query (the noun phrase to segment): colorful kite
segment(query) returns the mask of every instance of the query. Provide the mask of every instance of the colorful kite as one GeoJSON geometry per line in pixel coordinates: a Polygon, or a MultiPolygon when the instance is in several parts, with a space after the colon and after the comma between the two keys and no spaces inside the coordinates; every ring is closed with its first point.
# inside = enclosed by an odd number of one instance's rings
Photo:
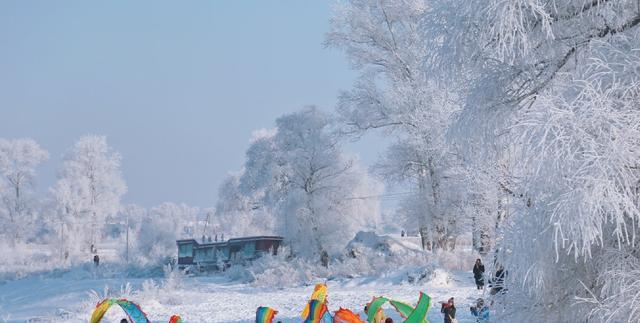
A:
{"type": "Polygon", "coordinates": [[[116,304],[120,306],[124,311],[128,317],[131,323],[150,323],[145,313],[141,309],[138,305],[125,299],[110,299],[106,299],[98,303],[90,319],[90,323],[99,323],[107,311],[112,305],[116,304]]]}
{"type": "Polygon", "coordinates": [[[429,323],[426,319],[427,314],[431,304],[431,298],[427,295],[421,292],[420,297],[418,303],[412,313],[406,318],[405,323],[422,323],[424,322],[429,323]]]}
{"type": "Polygon", "coordinates": [[[359,315],[352,312],[351,310],[341,308],[337,311],[336,311],[333,317],[333,323],[366,323],[361,319],[359,315]]]}
{"type": "Polygon", "coordinates": [[[370,323],[382,323],[385,318],[384,312],[381,307],[387,302],[390,301],[386,298],[382,297],[374,297],[372,301],[367,304],[367,321],[370,323]]]}
{"type": "Polygon", "coordinates": [[[403,319],[404,319],[408,318],[410,314],[414,311],[414,307],[411,305],[400,301],[390,300],[389,302],[395,309],[400,315],[403,319]]]}
{"type": "Polygon", "coordinates": [[[309,315],[304,319],[304,323],[318,323],[322,322],[322,320],[328,318],[324,315],[329,314],[325,303],[318,300],[312,300],[308,303],[309,311],[309,315]]]}
{"type": "Polygon", "coordinates": [[[431,300],[429,296],[423,293],[420,293],[420,297],[418,303],[415,308],[408,304],[400,301],[390,300],[383,297],[375,297],[367,306],[368,309],[367,314],[369,323],[377,323],[382,322],[385,318],[384,312],[382,312],[382,305],[388,302],[394,307],[401,317],[405,319],[404,323],[429,323],[426,319],[427,313],[430,307],[431,300]]]}
{"type": "MultiPolygon", "coordinates": [[[[90,323],[99,323],[108,310],[112,305],[116,304],[121,307],[127,316],[130,323],[150,323],[145,313],[141,310],[140,306],[132,302],[125,299],[118,299],[112,298],[110,299],[105,299],[97,304],[91,316],[90,323]]],[[[181,317],[177,315],[173,315],[170,319],[169,323],[183,323],[181,317]]]]}
{"type": "MultiPolygon", "coordinates": [[[[315,285],[315,287],[311,297],[310,300],[317,300],[321,302],[321,303],[325,303],[327,294],[327,286],[324,284],[320,283],[315,285]]],[[[307,304],[303,310],[301,314],[301,318],[306,319],[309,315],[309,304],[307,304]]]]}
{"type": "Polygon", "coordinates": [[[275,316],[278,312],[275,310],[269,307],[258,307],[257,311],[256,312],[256,323],[272,323],[275,316]]]}

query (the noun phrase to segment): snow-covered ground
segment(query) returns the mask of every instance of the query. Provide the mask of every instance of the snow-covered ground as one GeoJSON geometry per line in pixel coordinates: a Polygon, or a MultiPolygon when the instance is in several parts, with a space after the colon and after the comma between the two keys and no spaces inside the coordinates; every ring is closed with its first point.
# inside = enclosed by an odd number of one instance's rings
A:
{"type": "MultiPolygon", "coordinates": [[[[92,290],[103,296],[105,287],[109,289],[112,296],[124,296],[139,303],[153,322],[167,322],[171,314],[179,314],[188,322],[253,322],[257,306],[271,306],[279,311],[278,319],[284,322],[300,322],[299,315],[314,286],[304,286],[289,288],[255,288],[250,285],[231,282],[221,277],[185,277],[171,285],[157,281],[153,285],[143,279],[95,279],[69,273],[60,277],[34,277],[3,283],[0,287],[0,319],[10,322],[86,322],[97,299],[92,290]],[[125,287],[127,283],[131,285],[129,289],[125,287]]],[[[432,322],[441,322],[443,318],[439,311],[439,302],[455,296],[460,322],[474,322],[469,313],[469,305],[483,293],[476,290],[470,272],[455,272],[451,274],[437,269],[432,279],[423,285],[398,284],[384,278],[370,279],[363,278],[341,281],[329,281],[329,307],[331,311],[343,307],[362,312],[363,305],[374,296],[383,296],[415,303],[419,292],[423,291],[432,296],[434,304],[427,318],[432,322]]],[[[119,320],[122,314],[118,308],[110,312],[107,322],[119,320]]],[[[386,312],[396,319],[395,313],[390,307],[386,312]]]]}

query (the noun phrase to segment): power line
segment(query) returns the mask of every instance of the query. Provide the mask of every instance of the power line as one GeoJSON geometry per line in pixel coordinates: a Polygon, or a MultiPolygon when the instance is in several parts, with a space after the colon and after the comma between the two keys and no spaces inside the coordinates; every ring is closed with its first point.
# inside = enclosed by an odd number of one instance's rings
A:
{"type": "Polygon", "coordinates": [[[404,197],[414,195],[417,193],[415,192],[400,192],[396,193],[392,193],[376,195],[365,196],[355,197],[350,197],[344,198],[344,200],[363,199],[379,198],[384,199],[391,199],[404,197]]]}

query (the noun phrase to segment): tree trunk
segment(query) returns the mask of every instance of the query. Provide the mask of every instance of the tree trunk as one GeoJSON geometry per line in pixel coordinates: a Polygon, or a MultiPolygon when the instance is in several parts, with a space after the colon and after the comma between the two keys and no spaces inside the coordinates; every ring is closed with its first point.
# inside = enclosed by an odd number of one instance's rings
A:
{"type": "Polygon", "coordinates": [[[424,226],[419,229],[419,231],[421,238],[421,243],[423,250],[432,251],[433,247],[432,240],[430,236],[428,227],[424,226]]]}
{"type": "Polygon", "coordinates": [[[418,182],[419,194],[420,199],[425,199],[420,201],[420,208],[419,212],[421,213],[419,227],[419,232],[421,237],[421,241],[422,249],[425,250],[431,251],[433,247],[431,234],[429,234],[430,227],[429,225],[431,221],[426,206],[426,202],[425,202],[428,198],[426,190],[426,169],[423,167],[420,174],[418,182]]]}

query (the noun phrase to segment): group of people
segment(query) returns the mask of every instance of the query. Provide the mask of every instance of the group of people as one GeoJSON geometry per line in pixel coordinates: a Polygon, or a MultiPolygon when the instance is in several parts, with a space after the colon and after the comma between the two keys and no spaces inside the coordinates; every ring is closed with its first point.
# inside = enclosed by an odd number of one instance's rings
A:
{"type": "MultiPolygon", "coordinates": [[[[499,265],[494,275],[493,279],[489,280],[490,288],[491,286],[490,294],[493,295],[500,293],[504,293],[506,291],[504,288],[504,281],[506,273],[503,266],[499,265]]],[[[485,268],[481,261],[481,259],[477,259],[473,268],[473,273],[476,285],[478,290],[482,290],[484,287],[484,276],[485,268]]]]}
{"type": "MultiPolygon", "coordinates": [[[[470,307],[471,314],[476,317],[476,323],[485,323],[489,322],[489,309],[482,298],[476,300],[476,305],[470,307]]],[[[454,302],[454,298],[452,297],[446,302],[441,302],[441,312],[444,316],[444,323],[457,323],[456,314],[456,308],[454,302]]]]}
{"type": "MultiPolygon", "coordinates": [[[[490,294],[494,295],[507,292],[504,286],[504,282],[506,274],[504,267],[499,265],[492,279],[489,280],[489,286],[491,287],[490,294]]],[[[476,323],[484,323],[489,322],[489,308],[483,298],[477,298],[475,305],[470,307],[470,312],[476,319],[476,323]]],[[[454,298],[450,298],[447,302],[441,302],[441,312],[444,316],[444,323],[456,323],[456,310],[454,302],[454,298]]],[[[481,260],[482,259],[477,259],[472,270],[477,289],[482,290],[484,289],[485,281],[485,267],[481,260]]]]}

